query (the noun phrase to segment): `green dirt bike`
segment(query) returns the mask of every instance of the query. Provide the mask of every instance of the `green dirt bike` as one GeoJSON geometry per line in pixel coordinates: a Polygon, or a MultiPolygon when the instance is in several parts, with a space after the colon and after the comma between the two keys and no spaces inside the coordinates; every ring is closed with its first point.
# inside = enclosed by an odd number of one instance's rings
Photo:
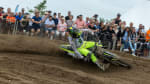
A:
{"type": "MultiPolygon", "coordinates": [[[[103,70],[100,66],[100,65],[107,64],[112,65],[110,64],[122,67],[129,69],[132,67],[127,63],[119,59],[119,57],[117,55],[110,52],[106,51],[103,52],[103,56],[102,54],[101,56],[96,53],[95,51],[98,50],[98,47],[102,47],[103,46],[99,43],[94,42],[92,43],[96,45],[95,46],[91,48],[90,48],[87,50],[93,51],[93,52],[97,58],[97,60],[101,63],[96,65],[101,69],[102,70],[103,70]]],[[[75,55],[75,53],[72,48],[71,45],[61,45],[60,48],[62,50],[68,55],[73,57],[77,59],[78,59],[75,55]]],[[[86,57],[84,55],[85,58],[83,58],[84,61],[86,57]]],[[[85,41],[84,43],[89,43],[85,41]]],[[[91,60],[93,59],[89,58],[91,62],[91,60]]]]}

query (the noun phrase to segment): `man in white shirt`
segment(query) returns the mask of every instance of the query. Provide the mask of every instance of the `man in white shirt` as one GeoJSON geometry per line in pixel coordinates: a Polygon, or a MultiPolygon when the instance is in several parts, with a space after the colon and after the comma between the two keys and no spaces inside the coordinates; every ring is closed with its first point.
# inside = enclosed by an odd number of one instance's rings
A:
{"type": "Polygon", "coordinates": [[[53,29],[55,26],[55,24],[53,20],[52,21],[52,16],[49,16],[49,20],[48,18],[45,23],[45,28],[46,26],[45,30],[46,36],[47,34],[49,38],[50,36],[51,41],[53,38],[55,33],[53,29]]]}

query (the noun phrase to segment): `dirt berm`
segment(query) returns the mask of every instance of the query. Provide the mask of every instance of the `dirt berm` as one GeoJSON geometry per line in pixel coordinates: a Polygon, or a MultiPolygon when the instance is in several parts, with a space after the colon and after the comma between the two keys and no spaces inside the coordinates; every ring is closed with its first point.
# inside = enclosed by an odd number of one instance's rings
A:
{"type": "Polygon", "coordinates": [[[64,55],[62,51],[59,50],[58,46],[64,42],[58,41],[51,41],[47,39],[43,38],[28,37],[22,36],[14,36],[0,35],[0,84],[150,84],[150,60],[134,57],[128,54],[116,52],[123,59],[127,62],[132,65],[132,69],[129,70],[122,68],[114,66],[111,66],[109,70],[105,72],[102,71],[98,69],[95,65],[90,63],[86,63],[80,60],[80,61],[64,55]]]}

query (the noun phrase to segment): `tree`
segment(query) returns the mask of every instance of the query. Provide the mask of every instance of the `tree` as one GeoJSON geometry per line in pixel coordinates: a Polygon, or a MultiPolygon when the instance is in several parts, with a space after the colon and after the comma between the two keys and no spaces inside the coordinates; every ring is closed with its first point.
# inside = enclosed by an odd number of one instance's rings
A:
{"type": "Polygon", "coordinates": [[[100,22],[105,22],[105,19],[101,17],[100,18],[100,22]]]}
{"type": "MultiPolygon", "coordinates": [[[[37,6],[33,7],[39,11],[41,15],[44,15],[45,9],[48,7],[46,6],[47,0],[43,0],[43,2],[40,2],[37,6]]],[[[30,9],[29,12],[32,13],[35,11],[32,9],[30,9]]]]}

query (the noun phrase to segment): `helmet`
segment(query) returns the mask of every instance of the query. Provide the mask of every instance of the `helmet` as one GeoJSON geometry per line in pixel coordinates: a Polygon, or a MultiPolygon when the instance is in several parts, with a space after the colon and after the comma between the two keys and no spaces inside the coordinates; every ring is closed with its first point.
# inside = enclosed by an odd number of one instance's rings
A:
{"type": "Polygon", "coordinates": [[[80,38],[80,37],[82,33],[79,29],[70,27],[68,30],[69,34],[74,38],[80,38]]]}

